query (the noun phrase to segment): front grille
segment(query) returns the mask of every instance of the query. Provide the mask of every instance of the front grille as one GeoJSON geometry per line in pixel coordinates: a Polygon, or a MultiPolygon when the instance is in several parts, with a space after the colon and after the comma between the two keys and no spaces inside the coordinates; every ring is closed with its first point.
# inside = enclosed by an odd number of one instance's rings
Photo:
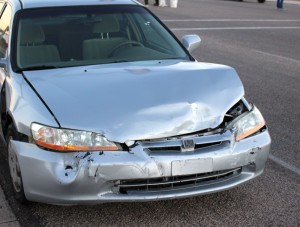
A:
{"type": "Polygon", "coordinates": [[[167,191],[184,188],[189,188],[211,184],[226,180],[235,177],[241,173],[242,167],[234,169],[206,173],[187,175],[156,178],[145,179],[127,180],[122,180],[115,182],[115,186],[119,188],[119,193],[126,194],[132,192],[148,192],[167,191]]]}
{"type": "Polygon", "coordinates": [[[197,153],[208,152],[212,151],[212,149],[221,149],[224,147],[229,147],[233,140],[234,136],[228,129],[227,131],[221,133],[217,133],[206,135],[195,135],[185,136],[173,138],[167,138],[158,140],[156,139],[145,141],[138,141],[136,145],[141,147],[146,153],[156,155],[172,153],[184,153],[189,151],[197,153]],[[188,142],[188,144],[185,143],[188,142]]]}
{"type": "MultiPolygon", "coordinates": [[[[181,152],[181,146],[172,146],[168,147],[166,146],[164,147],[148,147],[147,149],[152,153],[154,153],[159,152],[159,153],[171,151],[176,152],[181,152]]],[[[196,150],[204,148],[212,147],[213,146],[219,145],[222,143],[218,141],[218,142],[207,143],[199,144],[195,144],[195,148],[194,149],[196,150]]]]}

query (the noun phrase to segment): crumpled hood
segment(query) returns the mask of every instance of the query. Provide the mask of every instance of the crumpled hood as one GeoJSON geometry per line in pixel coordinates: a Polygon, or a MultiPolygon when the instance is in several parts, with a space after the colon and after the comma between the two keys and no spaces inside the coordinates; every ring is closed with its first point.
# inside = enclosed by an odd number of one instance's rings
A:
{"type": "Polygon", "coordinates": [[[221,123],[226,112],[244,96],[243,86],[234,69],[226,66],[204,63],[168,61],[158,62],[150,62],[123,63],[49,70],[24,72],[24,74],[53,112],[62,127],[67,128],[91,131],[101,133],[110,140],[122,143],[126,141],[166,137],[189,133],[209,128],[215,128],[221,123]]]}

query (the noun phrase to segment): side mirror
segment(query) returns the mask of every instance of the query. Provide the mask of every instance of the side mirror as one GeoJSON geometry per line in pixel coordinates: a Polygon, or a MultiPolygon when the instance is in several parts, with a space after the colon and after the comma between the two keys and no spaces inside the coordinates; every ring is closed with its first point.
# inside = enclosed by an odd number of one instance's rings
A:
{"type": "Polygon", "coordinates": [[[200,44],[201,40],[201,38],[197,35],[186,35],[182,37],[182,43],[187,50],[191,53],[196,49],[197,49],[200,44]]]}

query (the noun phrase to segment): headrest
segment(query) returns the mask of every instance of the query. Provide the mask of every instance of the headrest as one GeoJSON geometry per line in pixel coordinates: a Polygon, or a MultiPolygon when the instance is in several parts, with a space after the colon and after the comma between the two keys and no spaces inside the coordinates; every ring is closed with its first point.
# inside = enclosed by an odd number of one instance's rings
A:
{"type": "Polygon", "coordinates": [[[93,33],[101,33],[118,32],[120,30],[120,26],[118,22],[118,21],[115,16],[111,15],[103,15],[102,17],[102,21],[95,24],[93,28],[93,33]]]}
{"type": "Polygon", "coordinates": [[[40,25],[26,24],[21,24],[21,35],[20,40],[21,44],[39,44],[44,42],[45,40],[45,35],[43,30],[41,26],[40,25]]]}

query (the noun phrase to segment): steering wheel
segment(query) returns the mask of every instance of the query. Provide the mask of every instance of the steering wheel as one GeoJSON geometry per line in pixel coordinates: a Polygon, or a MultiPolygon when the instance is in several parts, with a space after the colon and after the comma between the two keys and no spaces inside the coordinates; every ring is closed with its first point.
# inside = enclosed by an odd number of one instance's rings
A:
{"type": "Polygon", "coordinates": [[[114,48],[109,56],[113,56],[117,51],[125,46],[130,45],[136,45],[141,47],[145,47],[141,42],[135,41],[127,41],[119,44],[114,48]]]}

